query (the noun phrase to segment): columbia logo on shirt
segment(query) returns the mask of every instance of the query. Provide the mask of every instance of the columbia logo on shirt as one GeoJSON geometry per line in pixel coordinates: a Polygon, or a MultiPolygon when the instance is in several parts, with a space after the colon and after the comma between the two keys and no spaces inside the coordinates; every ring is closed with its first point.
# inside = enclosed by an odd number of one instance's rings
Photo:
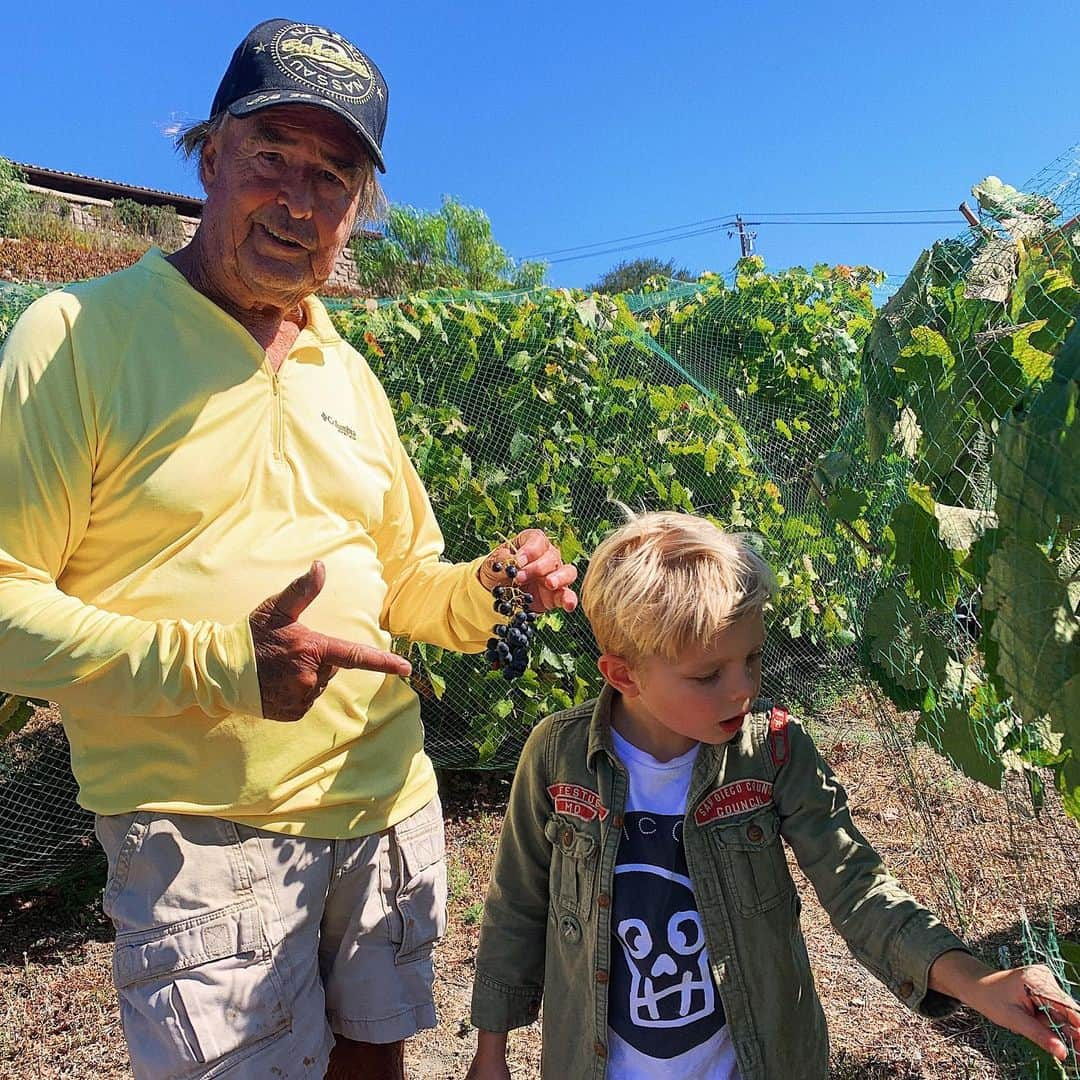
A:
{"type": "Polygon", "coordinates": [[[358,433],[351,427],[334,418],[324,411],[321,415],[321,418],[341,434],[355,441],[358,441],[358,433]]]}

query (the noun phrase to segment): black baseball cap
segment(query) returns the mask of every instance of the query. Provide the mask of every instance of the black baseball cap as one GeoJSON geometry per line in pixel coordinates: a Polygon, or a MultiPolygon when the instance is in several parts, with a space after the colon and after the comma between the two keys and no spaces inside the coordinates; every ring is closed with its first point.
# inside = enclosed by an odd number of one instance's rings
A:
{"type": "Polygon", "coordinates": [[[386,172],[381,149],[387,116],[388,90],[383,76],[371,59],[344,37],[324,27],[277,18],[260,23],[250,31],[234,53],[215,96],[210,113],[212,118],[225,110],[238,118],[278,104],[309,104],[329,109],[344,118],[360,135],[381,172],[386,172]]]}

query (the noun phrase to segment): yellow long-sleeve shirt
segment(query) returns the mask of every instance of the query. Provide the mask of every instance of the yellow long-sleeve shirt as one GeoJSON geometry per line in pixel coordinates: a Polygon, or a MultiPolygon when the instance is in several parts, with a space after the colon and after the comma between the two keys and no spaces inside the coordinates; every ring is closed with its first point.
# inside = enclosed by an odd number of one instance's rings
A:
{"type": "Polygon", "coordinates": [[[367,835],[405,818],[435,793],[433,767],[423,751],[418,699],[404,680],[366,671],[340,671],[307,715],[296,724],[264,720],[247,613],[319,559],[326,564],[326,586],[300,620],[314,630],[385,648],[396,633],[461,651],[481,650],[491,622],[491,597],[476,578],[476,564],[440,563],[443,539],[420,481],[403,451],[386,395],[363,359],[339,337],[317,299],[305,301],[307,324],[276,375],[256,341],[238,323],[193,289],[157,250],[126,271],[41,298],[23,315],[6,342],[0,363],[0,688],[60,704],[83,807],[105,814],[144,809],[216,815],[274,831],[322,837],[367,835]]]}

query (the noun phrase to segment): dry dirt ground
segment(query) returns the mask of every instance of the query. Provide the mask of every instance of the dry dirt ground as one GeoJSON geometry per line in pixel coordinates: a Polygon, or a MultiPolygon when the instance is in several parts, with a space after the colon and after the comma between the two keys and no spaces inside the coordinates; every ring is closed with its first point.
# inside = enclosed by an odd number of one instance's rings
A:
{"type": "MultiPolygon", "coordinates": [[[[1004,945],[1013,963],[1020,962],[1018,914],[1023,906],[1037,923],[1045,901],[1053,900],[1058,935],[1076,937],[1080,927],[1080,858],[1076,826],[1051,805],[1036,818],[1020,792],[997,793],[969,782],[925,749],[910,749],[904,720],[871,708],[867,700],[850,698],[812,725],[819,746],[848,788],[858,824],[909,889],[964,932],[977,951],[993,962],[1004,945]]],[[[109,975],[112,929],[99,911],[101,874],[44,892],[0,898],[0,1079],[131,1077],[109,975]]],[[[796,869],[805,902],[803,920],[814,970],[829,1022],[833,1048],[832,1080],[986,1080],[1030,1075],[1002,1062],[1013,1051],[992,1039],[977,1018],[963,1011],[933,1024],[911,1014],[852,959],[796,869]]],[[[439,1027],[412,1040],[407,1053],[412,1078],[464,1078],[477,1038],[468,1021],[472,966],[483,896],[510,782],[505,777],[458,773],[441,777],[447,820],[451,930],[437,951],[439,1027]]],[[[539,1077],[539,1025],[510,1035],[511,1074],[517,1080],[539,1077]]]]}

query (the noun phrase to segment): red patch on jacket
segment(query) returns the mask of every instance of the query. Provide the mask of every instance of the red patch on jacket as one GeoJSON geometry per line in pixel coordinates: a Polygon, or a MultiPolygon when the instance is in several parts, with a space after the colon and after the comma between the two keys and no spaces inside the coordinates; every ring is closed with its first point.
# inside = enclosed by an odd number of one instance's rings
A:
{"type": "Polygon", "coordinates": [[[601,803],[599,795],[593,791],[574,784],[559,782],[548,787],[547,791],[554,803],[555,811],[587,822],[596,819],[605,820],[609,812],[601,803]]]}
{"type": "Polygon", "coordinates": [[[727,783],[709,793],[698,806],[695,812],[695,822],[699,827],[721,818],[737,815],[769,804],[772,800],[773,783],[755,778],[727,783]]]}
{"type": "Polygon", "coordinates": [[[776,705],[771,711],[769,721],[768,745],[774,766],[778,769],[785,764],[790,755],[788,732],[789,712],[785,709],[776,705]]]}

